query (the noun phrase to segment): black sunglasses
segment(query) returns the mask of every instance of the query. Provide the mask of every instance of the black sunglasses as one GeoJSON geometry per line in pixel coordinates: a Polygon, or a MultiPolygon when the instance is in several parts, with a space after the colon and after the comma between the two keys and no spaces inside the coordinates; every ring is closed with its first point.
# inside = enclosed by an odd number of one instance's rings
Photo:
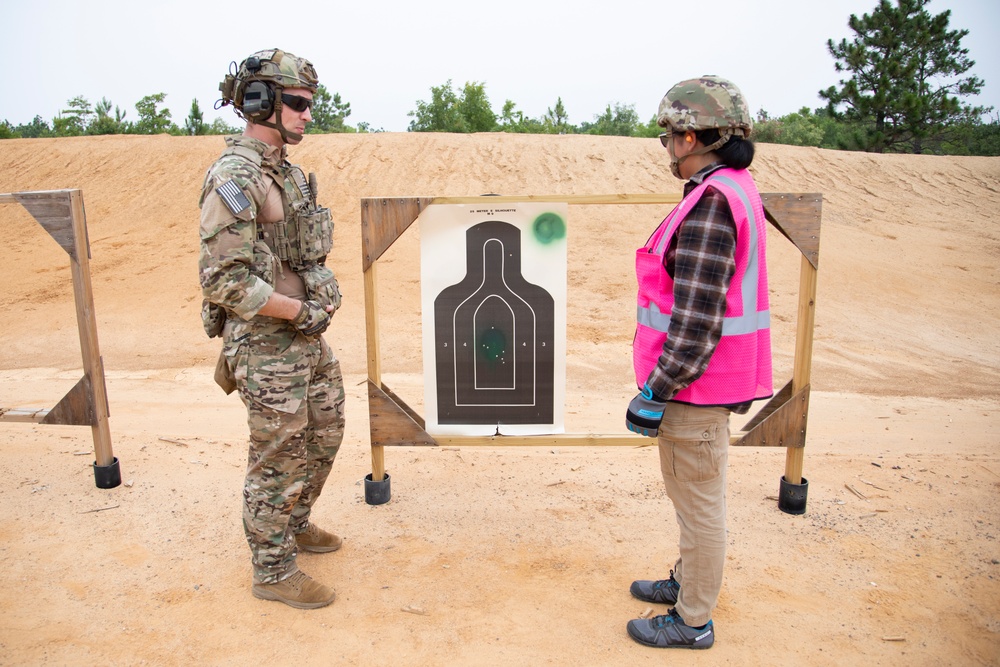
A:
{"type": "Polygon", "coordinates": [[[282,103],[297,112],[301,113],[312,108],[313,100],[302,96],[282,93],[281,97],[282,103]]]}
{"type": "Polygon", "coordinates": [[[668,147],[672,137],[673,132],[669,129],[664,133],[659,134],[659,139],[663,147],[668,147]]]}

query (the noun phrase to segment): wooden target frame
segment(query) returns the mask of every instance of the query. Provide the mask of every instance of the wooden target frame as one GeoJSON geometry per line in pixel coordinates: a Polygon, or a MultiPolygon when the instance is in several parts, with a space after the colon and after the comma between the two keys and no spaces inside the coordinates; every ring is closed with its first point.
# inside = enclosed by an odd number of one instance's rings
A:
{"type": "MultiPolygon", "coordinates": [[[[386,479],[384,448],[389,446],[634,446],[644,441],[655,443],[655,438],[643,438],[634,434],[556,434],[521,436],[481,436],[431,435],[426,432],[424,419],[383,383],[379,336],[377,264],[379,259],[418,217],[421,211],[433,204],[482,204],[483,197],[393,197],[395,198],[361,198],[361,215],[367,348],[368,396],[372,466],[371,482],[380,482],[386,479]]],[[[802,470],[808,412],[818,270],[822,199],[821,193],[761,193],[767,220],[801,252],[801,261],[793,377],[730,439],[733,446],[786,447],[785,481],[793,486],[803,483],[802,470]]],[[[490,196],[490,203],[565,203],[573,205],[675,204],[681,200],[681,195],[635,194],[608,195],[550,195],[490,196]]]]}
{"type": "Polygon", "coordinates": [[[120,484],[120,474],[111,443],[108,402],[103,364],[99,349],[90,268],[90,251],[82,191],[78,189],[0,193],[0,204],[20,203],[41,226],[69,254],[71,269],[84,375],[72,389],[51,409],[0,408],[0,421],[31,422],[42,424],[86,425],[91,426],[95,449],[95,477],[100,488],[111,488],[120,484]]]}

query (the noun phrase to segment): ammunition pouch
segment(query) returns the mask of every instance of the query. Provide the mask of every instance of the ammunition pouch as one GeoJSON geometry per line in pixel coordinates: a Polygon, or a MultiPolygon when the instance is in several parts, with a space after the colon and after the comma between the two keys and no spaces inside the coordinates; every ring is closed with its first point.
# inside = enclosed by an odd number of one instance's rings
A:
{"type": "Polygon", "coordinates": [[[276,249],[279,259],[287,261],[293,270],[300,271],[311,264],[324,261],[332,248],[333,222],[328,208],[310,209],[305,205],[293,211],[294,221],[290,224],[286,222],[275,223],[276,249]]]}
{"type": "Polygon", "coordinates": [[[274,224],[274,246],[278,259],[289,264],[294,271],[299,272],[316,263],[322,264],[332,248],[333,223],[329,208],[316,206],[314,186],[310,186],[301,169],[291,164],[287,169],[278,171],[274,176],[276,181],[284,186],[284,206],[285,220],[274,224]]]}
{"type": "Polygon", "coordinates": [[[316,301],[323,307],[332,305],[335,311],[340,307],[342,299],[338,283],[332,270],[321,264],[312,264],[296,273],[302,278],[306,290],[307,298],[316,301]]]}
{"type": "Polygon", "coordinates": [[[222,335],[223,330],[227,317],[226,310],[220,305],[203,299],[202,308],[202,320],[204,329],[209,338],[218,337],[222,335]]]}

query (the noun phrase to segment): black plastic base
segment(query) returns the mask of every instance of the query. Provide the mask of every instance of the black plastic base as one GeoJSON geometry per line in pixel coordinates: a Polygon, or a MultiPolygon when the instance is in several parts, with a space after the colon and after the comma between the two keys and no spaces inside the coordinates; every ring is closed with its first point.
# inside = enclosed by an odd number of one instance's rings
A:
{"type": "Polygon", "coordinates": [[[778,506],[780,510],[786,513],[796,515],[805,514],[808,489],[808,479],[802,478],[800,484],[791,484],[782,476],[780,484],[780,489],[778,502],[778,506]]]}
{"type": "Polygon", "coordinates": [[[93,464],[95,479],[97,488],[106,489],[115,488],[121,484],[121,475],[118,457],[114,457],[112,463],[107,466],[98,466],[95,460],[93,464]]]}
{"type": "Polygon", "coordinates": [[[378,505],[383,504],[389,501],[391,496],[390,475],[385,473],[384,479],[380,481],[372,481],[372,474],[368,474],[365,478],[365,499],[367,504],[372,505],[378,505]]]}

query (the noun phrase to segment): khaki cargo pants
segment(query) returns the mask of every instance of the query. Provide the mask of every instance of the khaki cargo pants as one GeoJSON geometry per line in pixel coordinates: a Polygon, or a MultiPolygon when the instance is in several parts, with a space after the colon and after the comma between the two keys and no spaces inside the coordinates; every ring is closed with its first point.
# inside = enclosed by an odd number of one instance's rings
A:
{"type": "Polygon", "coordinates": [[[710,620],[720,593],[726,553],[726,475],[730,434],[728,409],[668,402],[658,434],[658,440],[661,470],[667,494],[673,503],[679,530],[679,556],[674,567],[674,577],[681,585],[676,610],[688,625],[701,626],[710,620]]]}

